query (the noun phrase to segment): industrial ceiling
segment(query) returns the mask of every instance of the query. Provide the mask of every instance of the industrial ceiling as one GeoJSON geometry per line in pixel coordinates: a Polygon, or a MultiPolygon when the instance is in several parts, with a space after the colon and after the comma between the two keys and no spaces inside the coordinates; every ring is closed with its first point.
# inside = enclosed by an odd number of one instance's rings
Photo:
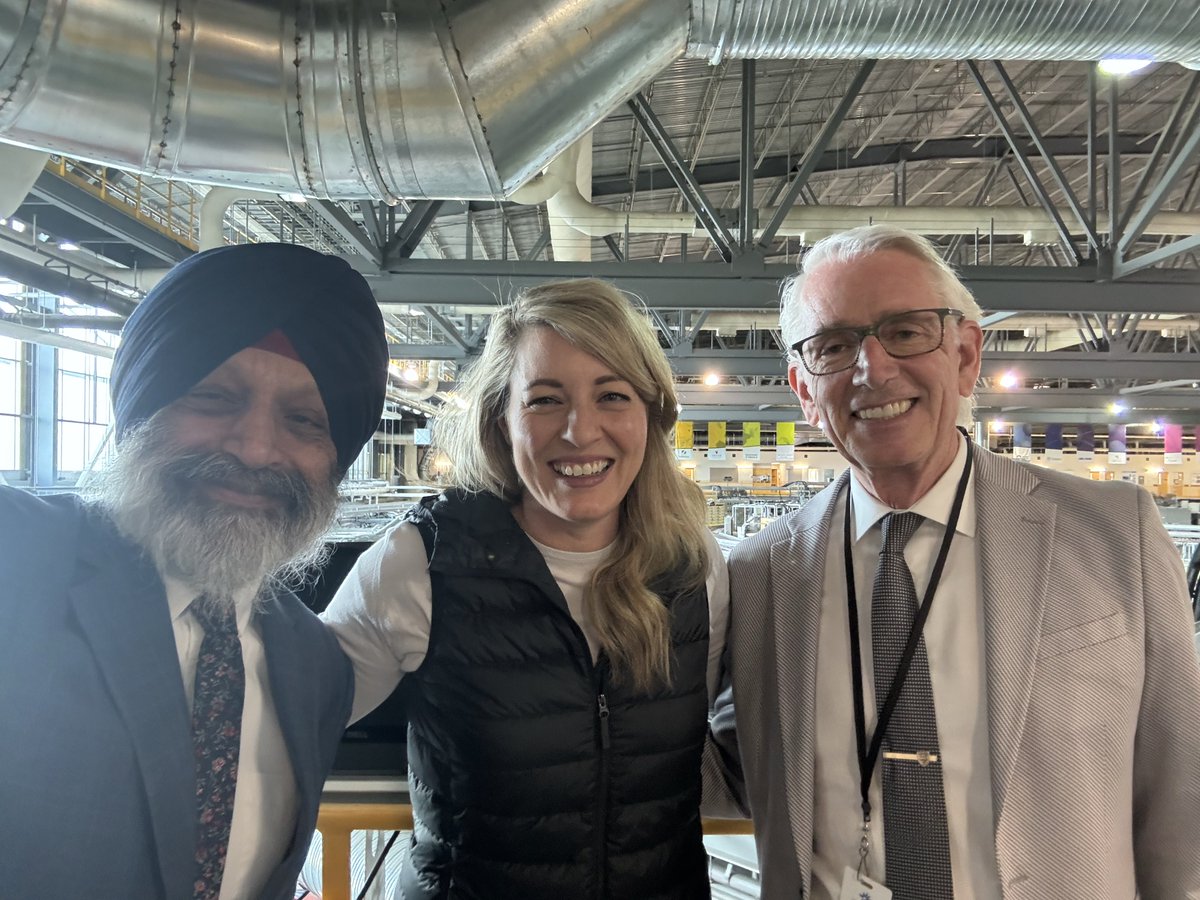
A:
{"type": "MultiPolygon", "coordinates": [[[[791,419],[798,413],[787,392],[775,316],[778,285],[813,239],[858,223],[896,221],[930,236],[958,267],[988,313],[980,408],[1025,421],[1103,422],[1113,399],[1124,398],[1137,417],[1200,422],[1200,207],[1200,9],[1194,2],[756,3],[645,0],[489,0],[449,3],[162,4],[135,0],[53,5],[0,0],[0,138],[42,151],[3,148],[0,211],[28,228],[0,227],[0,273],[28,286],[70,296],[112,314],[98,326],[115,327],[160,270],[199,248],[228,240],[289,240],[347,255],[370,279],[388,319],[396,359],[418,360],[423,389],[408,388],[409,399],[432,411],[486,335],[488,311],[522,283],[585,273],[610,278],[645,300],[681,379],[689,418],[791,419]],[[1108,55],[1154,60],[1135,75],[1104,76],[1093,62],[1108,55]]],[[[0,325],[51,330],[62,323],[17,308],[0,325]]]]}

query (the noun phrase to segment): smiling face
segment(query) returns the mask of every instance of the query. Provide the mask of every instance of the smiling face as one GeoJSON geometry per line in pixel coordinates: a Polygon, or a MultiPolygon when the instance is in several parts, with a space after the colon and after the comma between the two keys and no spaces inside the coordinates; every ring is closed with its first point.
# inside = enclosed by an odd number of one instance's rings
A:
{"type": "Polygon", "coordinates": [[[502,425],[523,490],[513,513],[527,534],[541,543],[558,549],[581,551],[602,549],[616,539],[621,505],[642,466],[647,440],[648,408],[629,383],[601,361],[545,326],[529,328],[520,338],[509,383],[509,399],[502,425]]]}
{"type": "Polygon", "coordinates": [[[95,490],[123,534],[147,550],[162,573],[179,579],[214,602],[230,602],[239,589],[260,584],[268,574],[298,572],[321,555],[321,537],[332,521],[337,504],[336,459],[319,390],[305,365],[257,348],[238,352],[174,402],[125,433],[113,463],[101,473],[95,490]]]}
{"type": "MultiPolygon", "coordinates": [[[[270,470],[299,475],[311,486],[330,482],[337,459],[324,404],[313,376],[303,363],[263,349],[250,348],[237,352],[161,412],[170,442],[182,452],[217,452],[227,454],[249,470],[270,470]]],[[[235,481],[215,480],[196,486],[215,502],[259,509],[277,504],[276,498],[235,481]]]]}
{"type": "MultiPolygon", "coordinates": [[[[809,374],[797,360],[789,364],[789,382],[799,398],[809,424],[819,424],[876,497],[899,509],[908,507],[926,493],[951,464],[960,444],[955,427],[960,398],[971,395],[979,372],[982,332],[975,322],[947,319],[943,344],[933,352],[904,359],[891,358],[874,337],[866,338],[854,367],[821,377],[809,374]]],[[[944,305],[926,264],[902,250],[886,249],[846,261],[830,261],[807,273],[802,289],[804,336],[837,326],[866,327],[893,313],[944,305]]]]}

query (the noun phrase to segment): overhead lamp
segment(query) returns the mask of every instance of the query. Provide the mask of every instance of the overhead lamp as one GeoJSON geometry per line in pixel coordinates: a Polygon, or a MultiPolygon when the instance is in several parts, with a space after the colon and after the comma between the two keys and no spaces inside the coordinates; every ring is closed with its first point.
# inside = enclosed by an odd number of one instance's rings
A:
{"type": "Polygon", "coordinates": [[[80,249],[79,245],[69,241],[63,241],[58,244],[58,250],[70,252],[77,251],[80,249]]]}
{"type": "Polygon", "coordinates": [[[1013,389],[1018,385],[1020,380],[1016,373],[1010,370],[1003,373],[998,379],[998,385],[1005,390],[1013,389]]]}
{"type": "Polygon", "coordinates": [[[281,201],[296,203],[307,203],[307,198],[304,194],[297,192],[285,192],[278,195],[281,201]]]}
{"type": "Polygon", "coordinates": [[[703,383],[707,386],[715,386],[719,385],[721,380],[720,375],[714,372],[708,372],[703,379],[703,383]]]}
{"type": "Polygon", "coordinates": [[[1118,76],[1136,73],[1152,64],[1155,60],[1140,58],[1106,58],[1100,60],[1097,65],[1098,70],[1104,74],[1112,76],[1118,76]]]}
{"type": "Polygon", "coordinates": [[[27,227],[25,223],[16,219],[10,219],[8,224],[12,230],[18,233],[24,233],[27,227]]]}
{"type": "Polygon", "coordinates": [[[1113,415],[1122,415],[1127,411],[1127,407],[1120,403],[1114,401],[1108,405],[1108,412],[1113,415]]]}
{"type": "Polygon", "coordinates": [[[993,419],[990,423],[990,430],[994,433],[998,433],[1003,431],[1005,427],[1005,422],[1000,419],[993,419]]]}
{"type": "Polygon", "coordinates": [[[412,366],[408,366],[403,370],[402,375],[404,380],[410,383],[414,383],[418,381],[420,377],[420,374],[416,368],[412,366]]]}
{"type": "Polygon", "coordinates": [[[1158,420],[1155,420],[1150,423],[1150,428],[1153,434],[1159,435],[1163,433],[1164,427],[1162,422],[1158,420]]]}

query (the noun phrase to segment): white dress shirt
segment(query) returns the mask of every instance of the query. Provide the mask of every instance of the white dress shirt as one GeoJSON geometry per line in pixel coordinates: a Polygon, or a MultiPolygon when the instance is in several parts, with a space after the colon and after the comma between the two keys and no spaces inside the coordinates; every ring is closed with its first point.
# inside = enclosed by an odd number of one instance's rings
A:
{"type": "MultiPolygon", "coordinates": [[[[271,694],[266,657],[261,634],[252,613],[253,591],[249,589],[236,597],[237,623],[245,673],[245,692],[234,809],[220,900],[256,900],[290,845],[298,812],[298,791],[271,694]]],[[[192,707],[195,673],[204,630],[189,608],[197,592],[179,581],[164,577],[188,709],[192,707]]]]}
{"type": "MultiPolygon", "coordinates": [[[[428,647],[433,600],[425,547],[415,524],[402,522],[362,554],[321,617],[335,633],[355,670],[355,697],[351,722],[363,717],[388,697],[404,674],[415,671],[423,661],[428,647]]],[[[596,568],[609,557],[612,547],[583,553],[557,550],[534,541],[565,598],[571,615],[583,632],[595,660],[599,647],[595,629],[583,611],[584,589],[596,568]]],[[[708,686],[710,702],[715,693],[728,619],[729,593],[726,563],[714,538],[707,539],[710,562],[707,585],[709,611],[708,686]]]]}
{"type": "MultiPolygon", "coordinates": [[[[981,605],[973,477],[967,490],[948,557],[924,629],[937,720],[955,900],[1001,900],[995,852],[988,734],[984,617],[981,605]]],[[[813,895],[816,900],[836,900],[845,866],[856,867],[862,824],[861,801],[854,721],[843,545],[845,494],[837,500],[827,546],[817,668],[816,703],[816,769],[813,895]]],[[[876,715],[871,640],[871,594],[882,543],[880,520],[893,510],[869,493],[852,473],[850,485],[855,586],[858,602],[867,739],[874,734],[876,715]]],[[[905,548],[904,556],[912,573],[918,598],[924,597],[966,458],[965,439],[953,463],[931,490],[909,509],[925,518],[905,548]]],[[[870,790],[872,817],[866,874],[886,883],[882,788],[877,763],[870,790]]]]}

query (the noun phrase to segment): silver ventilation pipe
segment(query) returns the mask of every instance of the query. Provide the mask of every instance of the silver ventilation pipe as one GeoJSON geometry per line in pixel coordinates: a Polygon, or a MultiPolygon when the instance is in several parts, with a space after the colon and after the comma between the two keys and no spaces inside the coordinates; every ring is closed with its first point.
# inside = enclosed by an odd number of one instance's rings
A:
{"type": "Polygon", "coordinates": [[[1200,5],[1193,0],[979,0],[952,2],[944,0],[831,0],[694,0],[687,56],[717,62],[727,58],[803,59],[808,58],[1067,60],[1095,61],[1107,57],[1140,58],[1200,65],[1200,5]]]}
{"type": "Polygon", "coordinates": [[[324,198],[505,198],[676,58],[805,57],[1088,59],[1118,55],[1200,63],[1200,9],[1194,0],[985,0],[949,4],[942,0],[558,0],[298,0],[286,4],[244,0],[102,0],[95,3],[0,0],[0,139],[163,177],[324,198]]]}
{"type": "Polygon", "coordinates": [[[682,52],[688,28],[687,0],[493,0],[451,3],[438,0],[300,0],[294,3],[113,0],[95,3],[0,0],[0,139],[168,178],[327,198],[500,198],[510,193],[682,52]]]}

